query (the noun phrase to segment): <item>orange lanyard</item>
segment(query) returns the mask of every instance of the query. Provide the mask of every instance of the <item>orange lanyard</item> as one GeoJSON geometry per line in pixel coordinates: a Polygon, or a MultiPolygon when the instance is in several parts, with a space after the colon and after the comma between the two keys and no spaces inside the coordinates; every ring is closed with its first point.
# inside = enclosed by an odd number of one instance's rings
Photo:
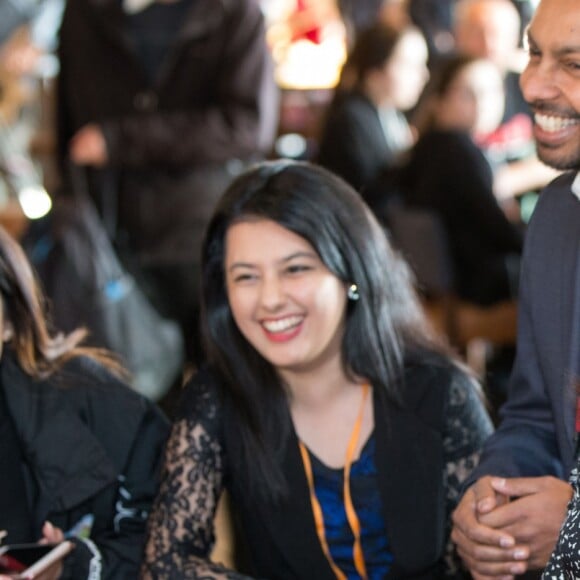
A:
{"type": "MultiPolygon", "coordinates": [[[[358,573],[362,579],[367,580],[366,566],[361,543],[361,526],[352,501],[350,486],[350,472],[353,458],[357,445],[361,428],[366,400],[369,390],[369,384],[363,384],[363,396],[359,412],[348,444],[344,469],[344,500],[346,516],[354,536],[353,553],[354,564],[358,573]]],[[[325,533],[324,521],[322,509],[315,493],[313,473],[309,454],[303,442],[299,440],[299,445],[309,487],[310,493],[310,499],[318,537],[323,551],[335,575],[338,580],[347,580],[346,576],[335,563],[330,553],[325,533]]]]}

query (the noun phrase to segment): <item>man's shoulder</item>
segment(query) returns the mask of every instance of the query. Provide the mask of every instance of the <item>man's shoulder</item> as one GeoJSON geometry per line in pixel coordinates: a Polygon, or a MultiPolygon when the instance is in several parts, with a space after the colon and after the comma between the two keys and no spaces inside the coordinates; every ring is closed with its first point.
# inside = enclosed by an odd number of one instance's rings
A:
{"type": "Polygon", "coordinates": [[[572,185],[578,174],[575,172],[570,171],[560,175],[550,182],[542,191],[540,195],[540,201],[545,200],[551,202],[557,201],[567,197],[572,193],[572,185]]]}
{"type": "Polygon", "coordinates": [[[541,230],[543,226],[552,227],[555,222],[558,223],[562,216],[568,216],[580,210],[580,202],[575,196],[572,191],[572,185],[576,176],[576,172],[568,172],[559,176],[544,188],[540,194],[529,225],[527,237],[530,237],[530,231],[534,231],[541,230]]]}

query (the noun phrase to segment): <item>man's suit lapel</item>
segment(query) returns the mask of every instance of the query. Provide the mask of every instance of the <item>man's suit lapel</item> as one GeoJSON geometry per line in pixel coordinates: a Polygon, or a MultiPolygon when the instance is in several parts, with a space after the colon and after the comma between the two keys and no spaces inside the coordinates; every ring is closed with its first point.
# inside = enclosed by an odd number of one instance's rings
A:
{"type": "Polygon", "coordinates": [[[575,389],[569,387],[575,373],[577,379],[580,372],[580,237],[576,232],[580,232],[580,202],[572,196],[568,196],[563,206],[563,210],[560,215],[561,225],[558,229],[559,235],[557,248],[552,259],[557,259],[559,264],[560,283],[561,293],[558,307],[560,311],[556,320],[562,321],[560,328],[555,331],[554,336],[559,336],[560,343],[558,351],[562,358],[560,364],[555,368],[568,370],[564,381],[559,376],[559,383],[562,393],[560,398],[568,442],[572,442],[575,438],[573,412],[576,406],[575,389]]]}

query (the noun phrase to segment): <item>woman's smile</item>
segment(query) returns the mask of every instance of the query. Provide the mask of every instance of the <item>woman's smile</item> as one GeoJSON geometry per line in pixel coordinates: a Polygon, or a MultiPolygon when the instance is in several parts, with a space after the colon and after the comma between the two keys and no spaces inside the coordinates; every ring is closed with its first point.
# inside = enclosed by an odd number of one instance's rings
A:
{"type": "Polygon", "coordinates": [[[304,316],[291,315],[282,318],[272,319],[262,319],[261,324],[267,337],[274,342],[284,342],[290,340],[299,334],[305,318],[304,316]]]}

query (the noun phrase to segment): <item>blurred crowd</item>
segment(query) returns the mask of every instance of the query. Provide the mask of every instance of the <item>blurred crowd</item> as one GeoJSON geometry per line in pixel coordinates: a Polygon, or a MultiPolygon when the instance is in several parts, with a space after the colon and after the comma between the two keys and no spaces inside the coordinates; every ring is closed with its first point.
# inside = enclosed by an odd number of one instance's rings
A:
{"type": "MultiPolygon", "coordinates": [[[[0,500],[0,524],[20,541],[75,542],[75,552],[42,579],[119,577],[244,577],[210,562],[214,515],[224,488],[235,496],[257,570],[305,577],[319,570],[338,578],[367,577],[364,552],[379,575],[465,578],[481,564],[474,538],[458,527],[479,525],[464,503],[452,541],[452,516],[464,487],[478,461],[483,444],[497,424],[514,360],[524,243],[540,191],[561,172],[537,156],[538,121],[521,91],[520,78],[527,62],[526,29],[539,9],[535,0],[2,0],[0,7],[0,222],[24,249],[0,229],[0,328],[6,350],[0,355],[0,466],[19,461],[24,467],[0,491],[18,494],[19,501],[0,500]],[[51,490],[51,470],[63,457],[38,460],[45,420],[59,450],[67,450],[87,478],[78,504],[51,490]],[[429,518],[418,538],[400,514],[429,518]],[[82,446],[72,449],[68,424],[83,423],[82,446]],[[73,533],[91,509],[92,540],[73,533]],[[158,406],[174,421],[162,469],[160,457],[170,429],[158,406]],[[80,386],[71,392],[57,387],[71,380],[80,386]],[[396,461],[401,473],[383,478],[396,461]],[[312,523],[303,535],[291,525],[312,523]],[[10,391],[11,377],[26,396],[10,391]]],[[[538,559],[531,541],[519,552],[501,555],[517,572],[546,565],[549,550],[538,559]]],[[[546,484],[558,493],[558,518],[571,492],[568,483],[546,484]]],[[[544,121],[546,135],[576,126],[576,120],[544,121]]],[[[74,488],[74,473],[65,472],[57,486],[74,488]]]]}
{"type": "Polygon", "coordinates": [[[359,191],[388,227],[387,206],[392,199],[403,199],[407,206],[435,212],[442,222],[449,243],[454,295],[482,307],[517,300],[519,263],[524,231],[540,189],[556,174],[535,157],[530,114],[517,82],[524,63],[523,32],[534,10],[533,0],[378,0],[326,2],[267,0],[241,3],[237,15],[213,6],[210,20],[189,7],[194,1],[131,1],[98,3],[88,0],[65,4],[64,0],[8,0],[3,6],[0,59],[2,139],[0,162],[6,209],[30,184],[54,197],[72,192],[70,166],[84,167],[83,185],[101,213],[106,230],[159,313],[181,325],[189,362],[200,363],[201,344],[196,331],[198,322],[199,248],[205,225],[220,193],[236,174],[258,159],[283,156],[314,161],[334,171],[359,191]],[[294,135],[291,103],[297,99],[308,112],[294,135]],[[229,38],[227,55],[220,47],[225,37],[229,38]]]}

